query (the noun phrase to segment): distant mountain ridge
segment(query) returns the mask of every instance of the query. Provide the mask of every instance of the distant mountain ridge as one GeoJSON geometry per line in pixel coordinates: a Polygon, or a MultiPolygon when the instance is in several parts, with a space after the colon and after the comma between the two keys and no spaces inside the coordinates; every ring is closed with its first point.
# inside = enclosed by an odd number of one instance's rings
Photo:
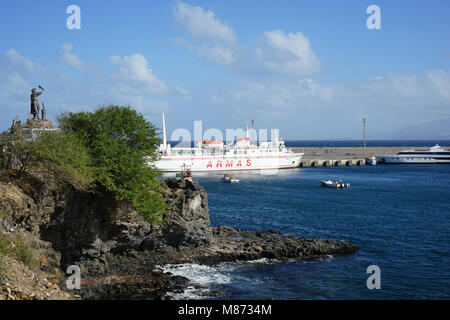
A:
{"type": "Polygon", "coordinates": [[[445,140],[450,139],[450,118],[449,118],[439,120],[423,123],[407,126],[396,130],[380,134],[378,137],[380,139],[406,139],[429,140],[434,139],[445,140]]]}

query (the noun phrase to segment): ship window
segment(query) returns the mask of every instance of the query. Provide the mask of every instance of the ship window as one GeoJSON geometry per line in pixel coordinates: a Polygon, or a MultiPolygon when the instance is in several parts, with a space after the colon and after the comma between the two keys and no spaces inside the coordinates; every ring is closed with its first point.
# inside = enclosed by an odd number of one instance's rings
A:
{"type": "Polygon", "coordinates": [[[238,154],[242,154],[242,151],[239,151],[238,154]]]}
{"type": "Polygon", "coordinates": [[[244,154],[247,154],[247,151],[244,151],[244,154]]]}
{"type": "Polygon", "coordinates": [[[234,151],[234,154],[237,154],[237,151],[234,151]]]}

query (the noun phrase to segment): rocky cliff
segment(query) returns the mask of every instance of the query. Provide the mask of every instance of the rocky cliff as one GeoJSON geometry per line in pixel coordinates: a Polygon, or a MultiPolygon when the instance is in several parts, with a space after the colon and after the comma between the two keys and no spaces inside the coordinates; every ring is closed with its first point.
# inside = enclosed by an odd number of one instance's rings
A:
{"type": "MultiPolygon", "coordinates": [[[[168,275],[154,270],[157,264],[192,262],[210,264],[226,261],[272,258],[281,260],[291,258],[310,258],[322,255],[351,253],[359,249],[356,245],[334,241],[288,237],[274,231],[256,232],[243,231],[227,227],[212,228],[210,224],[207,194],[197,182],[164,180],[164,196],[170,207],[162,225],[151,225],[128,203],[116,201],[110,193],[92,193],[81,191],[66,183],[61,183],[53,176],[39,172],[28,174],[19,180],[4,174],[0,180],[0,233],[12,237],[16,234],[25,235],[32,246],[38,263],[32,267],[26,267],[31,273],[38,274],[58,287],[58,291],[48,296],[31,296],[35,298],[74,298],[65,293],[64,271],[70,264],[81,267],[83,294],[84,298],[163,298],[165,292],[182,290],[187,283],[187,279],[168,275]]],[[[0,296],[8,297],[11,285],[4,279],[0,287],[0,296]]],[[[20,298],[24,290],[19,290],[13,298],[20,298]]],[[[30,297],[30,285],[25,297],[30,297]]],[[[45,292],[46,287],[36,285],[45,292]]]]}

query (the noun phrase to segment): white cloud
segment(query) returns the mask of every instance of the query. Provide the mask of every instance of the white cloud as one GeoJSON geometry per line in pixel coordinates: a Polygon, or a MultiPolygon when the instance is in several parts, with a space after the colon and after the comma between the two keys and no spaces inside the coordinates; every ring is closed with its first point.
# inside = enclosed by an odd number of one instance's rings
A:
{"type": "Polygon", "coordinates": [[[430,85],[436,89],[437,93],[448,100],[450,100],[450,73],[442,70],[437,70],[435,71],[429,71],[426,75],[427,80],[429,81],[430,85]]]}
{"type": "Polygon", "coordinates": [[[186,45],[189,50],[195,52],[199,58],[210,63],[226,66],[233,66],[238,58],[239,50],[238,40],[232,28],[227,25],[216,18],[214,12],[204,10],[202,7],[194,6],[178,1],[175,6],[174,11],[174,16],[178,25],[191,36],[191,41],[177,39],[178,43],[186,45]]]}
{"type": "Polygon", "coordinates": [[[174,9],[174,15],[178,23],[190,33],[193,36],[197,38],[202,38],[216,42],[225,43],[228,45],[233,46],[237,44],[237,39],[232,28],[227,25],[216,18],[214,12],[210,11],[205,11],[202,7],[194,6],[178,1],[174,9]]]}
{"type": "Polygon", "coordinates": [[[62,52],[61,59],[72,67],[80,71],[84,69],[84,65],[80,58],[76,55],[72,53],[73,47],[73,45],[69,44],[63,44],[62,47],[62,52]]]}
{"type": "Polygon", "coordinates": [[[13,72],[13,73],[5,75],[5,88],[7,92],[18,95],[23,93],[24,91],[27,92],[30,90],[30,84],[23,77],[19,72],[13,72]]]}
{"type": "Polygon", "coordinates": [[[201,60],[226,67],[241,73],[251,73],[258,74],[262,73],[289,76],[304,76],[318,73],[320,69],[320,62],[312,50],[309,40],[301,32],[285,34],[282,30],[267,31],[263,34],[261,46],[248,49],[252,46],[244,46],[240,45],[232,28],[218,19],[213,11],[204,9],[198,6],[194,6],[178,1],[174,10],[175,21],[191,36],[189,40],[176,38],[176,42],[185,46],[192,52],[196,53],[201,60]]]}
{"type": "MultiPolygon", "coordinates": [[[[254,110],[268,112],[285,110],[284,111],[289,112],[295,110],[300,106],[308,109],[312,102],[316,104],[332,103],[333,91],[329,88],[321,85],[315,81],[310,79],[303,79],[301,80],[279,81],[251,81],[237,84],[231,87],[226,90],[226,97],[221,99],[229,102],[234,105],[240,104],[254,110]]],[[[213,93],[217,97],[221,93],[213,93]]]]}
{"type": "Polygon", "coordinates": [[[142,54],[132,54],[134,55],[124,57],[114,56],[110,57],[110,62],[118,68],[118,70],[115,76],[122,90],[127,90],[131,91],[138,90],[143,90],[148,93],[153,94],[161,95],[169,93],[169,89],[165,82],[160,80],[155,76],[146,59],[142,54]]]}
{"type": "Polygon", "coordinates": [[[236,55],[233,50],[229,48],[216,46],[210,47],[205,46],[198,49],[198,53],[200,57],[209,62],[212,63],[228,66],[232,66],[236,61],[236,55]]]}
{"type": "Polygon", "coordinates": [[[260,64],[266,67],[271,73],[291,76],[301,76],[315,74],[320,71],[320,62],[312,50],[309,40],[300,32],[286,34],[281,30],[272,30],[264,33],[263,44],[265,45],[261,48],[256,48],[256,54],[259,60],[260,64]]]}
{"type": "Polygon", "coordinates": [[[33,71],[34,65],[31,61],[27,59],[20,55],[17,51],[13,49],[9,49],[4,55],[4,58],[5,62],[11,66],[15,66],[14,67],[24,71],[29,72],[33,71]]]}
{"type": "Polygon", "coordinates": [[[105,104],[129,105],[136,109],[140,114],[141,112],[144,116],[153,115],[159,115],[163,112],[167,112],[170,108],[169,102],[156,99],[151,96],[144,94],[135,94],[131,95],[127,93],[121,91],[115,90],[117,88],[112,88],[106,92],[111,100],[105,104]]]}
{"type": "Polygon", "coordinates": [[[174,86],[174,89],[180,94],[182,99],[186,100],[190,100],[192,99],[192,95],[191,97],[189,90],[186,89],[178,86],[174,86]]]}

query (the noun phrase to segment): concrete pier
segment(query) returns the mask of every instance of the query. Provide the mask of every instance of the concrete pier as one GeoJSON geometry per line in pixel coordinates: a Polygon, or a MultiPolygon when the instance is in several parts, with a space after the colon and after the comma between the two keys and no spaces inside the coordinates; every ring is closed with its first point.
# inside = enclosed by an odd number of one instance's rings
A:
{"type": "Polygon", "coordinates": [[[309,160],[303,160],[302,162],[301,160],[299,166],[302,167],[311,167],[311,163],[313,163],[309,160]]]}
{"type": "MultiPolygon", "coordinates": [[[[299,165],[301,167],[308,167],[351,166],[359,165],[358,166],[366,165],[369,157],[390,154],[394,154],[401,150],[411,149],[420,150],[428,150],[429,146],[421,146],[417,147],[366,147],[365,152],[365,159],[363,156],[363,147],[319,147],[291,148],[294,153],[304,153],[299,165]]],[[[446,149],[450,147],[447,146],[442,146],[446,149]]]]}
{"type": "MultiPolygon", "coordinates": [[[[389,154],[394,154],[401,150],[415,149],[418,150],[427,150],[430,146],[419,146],[415,147],[366,147],[365,151],[365,155],[363,155],[363,147],[307,147],[303,148],[297,147],[289,148],[295,153],[305,153],[301,160],[317,160],[315,159],[328,160],[362,159],[366,157],[389,154]]],[[[445,146],[441,146],[445,149],[450,147],[445,146]]]]}
{"type": "Polygon", "coordinates": [[[324,162],[323,160],[313,160],[311,166],[314,167],[322,167],[324,162]]]}
{"type": "Polygon", "coordinates": [[[353,166],[358,165],[358,166],[367,164],[365,159],[351,159],[329,160],[317,159],[315,160],[301,160],[299,164],[299,167],[322,167],[343,166],[353,166]]]}
{"type": "Polygon", "coordinates": [[[339,160],[335,161],[335,166],[345,166],[348,161],[346,160],[339,160]]]}

